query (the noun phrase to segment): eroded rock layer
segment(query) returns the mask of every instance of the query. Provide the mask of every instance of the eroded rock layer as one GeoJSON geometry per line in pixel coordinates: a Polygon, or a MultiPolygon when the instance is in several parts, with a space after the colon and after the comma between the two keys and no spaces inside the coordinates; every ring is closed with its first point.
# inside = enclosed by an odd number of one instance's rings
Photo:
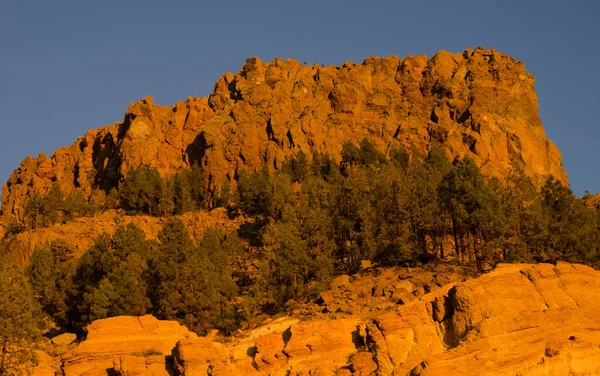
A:
{"type": "Polygon", "coordinates": [[[542,264],[501,265],[492,272],[475,279],[446,285],[411,302],[368,316],[357,315],[321,316],[303,321],[284,317],[232,339],[217,341],[214,336],[198,337],[191,335],[171,322],[159,322],[148,316],[139,319],[123,317],[94,322],[87,340],[71,353],[63,358],[65,375],[81,375],[84,360],[86,375],[113,373],[142,375],[175,373],[187,375],[471,375],[476,370],[477,375],[600,375],[600,322],[596,319],[600,308],[600,273],[586,266],[560,263],[558,265],[542,264]],[[174,346],[168,356],[168,346],[174,346]]]}
{"type": "Polygon", "coordinates": [[[2,214],[4,221],[22,218],[28,199],[34,192],[45,193],[56,180],[65,194],[77,187],[90,194],[94,187],[108,188],[115,185],[131,169],[143,164],[153,165],[165,176],[198,161],[210,175],[210,183],[214,188],[227,176],[233,179],[242,169],[255,169],[264,164],[279,167],[286,157],[298,150],[327,152],[339,159],[344,141],[358,142],[367,137],[385,154],[393,147],[403,146],[406,150],[425,153],[433,145],[441,145],[450,157],[469,155],[475,160],[485,174],[502,177],[514,166],[521,168],[538,184],[551,174],[566,183],[567,178],[562,168],[560,151],[546,138],[539,116],[533,76],[525,70],[523,63],[493,50],[478,48],[455,54],[442,51],[430,59],[423,55],[406,57],[368,58],[361,64],[347,63],[341,66],[306,66],[295,60],[265,62],[253,57],[235,75],[228,73],[216,81],[213,94],[204,98],[189,98],[172,106],[156,105],[150,96],[130,106],[121,122],[89,131],[69,147],[60,148],[50,157],[26,158],[10,177],[2,192],[2,214]]]}

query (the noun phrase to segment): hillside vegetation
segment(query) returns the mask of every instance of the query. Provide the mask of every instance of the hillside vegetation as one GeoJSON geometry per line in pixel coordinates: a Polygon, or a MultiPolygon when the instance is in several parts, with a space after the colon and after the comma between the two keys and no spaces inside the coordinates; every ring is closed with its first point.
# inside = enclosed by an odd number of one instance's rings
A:
{"type": "MultiPolygon", "coordinates": [[[[175,216],[168,220],[156,239],[149,239],[133,224],[121,227],[111,236],[103,234],[81,258],[73,258],[73,250],[60,242],[52,242],[33,253],[27,273],[44,312],[61,326],[81,330],[94,320],[113,316],[154,314],[157,318],[177,320],[200,334],[214,327],[230,333],[260,313],[273,314],[285,311],[291,302],[298,304],[315,298],[334,275],[355,273],[365,259],[384,266],[442,263],[474,264],[482,272],[501,262],[547,262],[566,261],[598,265],[599,213],[574,197],[570,190],[551,177],[539,191],[524,174],[516,171],[504,180],[483,177],[475,163],[468,158],[449,161],[442,151],[434,148],[428,155],[410,158],[402,149],[392,150],[388,160],[366,139],[358,146],[345,143],[340,164],[325,154],[314,154],[309,158],[299,151],[276,171],[263,170],[241,174],[234,189],[226,184],[214,197],[205,192],[206,179],[197,166],[164,180],[152,167],[144,166],[130,171],[114,196],[113,207],[126,212],[170,217],[191,210],[209,210],[225,206],[231,218],[241,216],[249,219],[249,229],[228,233],[213,228],[195,245],[182,221],[175,216]]],[[[83,200],[76,206],[61,197],[60,189],[56,186],[46,195],[31,198],[41,203],[27,208],[26,221],[33,228],[88,213],[94,208],[83,200]]]]}
{"type": "Polygon", "coordinates": [[[216,328],[226,336],[251,326],[261,317],[297,312],[302,305],[321,299],[335,276],[352,275],[367,267],[426,267],[434,271],[439,264],[466,266],[484,274],[500,263],[554,263],[562,261],[600,267],[600,209],[593,197],[576,198],[568,186],[557,148],[546,138],[538,116],[533,77],[516,60],[495,51],[479,48],[459,54],[439,53],[431,57],[368,58],[362,65],[347,63],[340,67],[308,67],[292,60],[266,63],[250,58],[236,76],[228,73],[218,80],[212,95],[167,107],[154,104],[150,97],[131,105],[122,122],[92,130],[69,147],[57,150],[51,157],[26,158],[3,187],[0,237],[1,276],[0,323],[3,356],[0,373],[33,359],[29,344],[39,338],[40,327],[74,331],[83,339],[92,321],[121,315],[140,316],[151,314],[162,320],[175,320],[201,336],[216,328]]]}

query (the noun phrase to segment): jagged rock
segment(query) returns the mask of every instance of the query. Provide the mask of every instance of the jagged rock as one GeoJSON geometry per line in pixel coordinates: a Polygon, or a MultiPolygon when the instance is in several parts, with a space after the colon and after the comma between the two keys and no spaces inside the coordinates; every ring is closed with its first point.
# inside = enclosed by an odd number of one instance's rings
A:
{"type": "Polygon", "coordinates": [[[55,180],[66,195],[76,187],[91,196],[93,188],[111,188],[131,169],[143,164],[154,166],[164,175],[169,175],[198,161],[209,175],[213,187],[220,185],[225,177],[233,177],[243,169],[258,169],[263,163],[280,167],[285,158],[298,150],[327,152],[339,160],[344,141],[357,143],[368,136],[378,149],[386,153],[393,147],[402,146],[407,150],[426,152],[433,144],[439,144],[451,158],[470,155],[486,175],[505,176],[512,167],[521,167],[539,186],[550,174],[566,183],[567,177],[562,168],[560,152],[545,136],[539,117],[533,76],[525,71],[524,64],[496,51],[477,48],[454,54],[442,51],[430,59],[423,55],[406,57],[368,58],[361,64],[347,63],[340,67],[304,66],[297,61],[277,59],[270,63],[251,57],[235,76],[229,72],[218,80],[211,95],[204,98],[193,97],[168,107],[154,104],[151,96],[129,106],[122,122],[89,131],[69,147],[60,148],[49,157],[42,154],[37,158],[26,157],[2,188],[2,222],[6,224],[13,219],[22,220],[29,197],[35,192],[46,193],[55,180]]]}
{"type": "Polygon", "coordinates": [[[377,365],[373,359],[371,353],[367,352],[360,352],[352,357],[352,367],[353,375],[358,376],[366,376],[374,374],[377,370],[377,365]]]}
{"type": "Polygon", "coordinates": [[[280,367],[287,361],[287,357],[284,353],[283,350],[285,346],[284,337],[284,333],[272,333],[260,337],[256,340],[255,345],[256,352],[253,357],[254,358],[253,365],[259,371],[267,371],[276,367],[280,367]]]}
{"type": "Polygon", "coordinates": [[[169,375],[165,366],[165,356],[169,356],[177,341],[198,337],[186,328],[174,321],[159,321],[151,315],[139,317],[121,316],[95,321],[87,327],[88,333],[87,338],[76,348],[63,356],[63,369],[65,376],[91,375],[106,375],[108,371],[119,372],[123,375],[142,374],[169,375]]]}
{"type": "Polygon", "coordinates": [[[318,302],[318,303],[322,305],[326,305],[332,303],[335,299],[335,298],[331,291],[325,291],[319,295],[318,302]]]}

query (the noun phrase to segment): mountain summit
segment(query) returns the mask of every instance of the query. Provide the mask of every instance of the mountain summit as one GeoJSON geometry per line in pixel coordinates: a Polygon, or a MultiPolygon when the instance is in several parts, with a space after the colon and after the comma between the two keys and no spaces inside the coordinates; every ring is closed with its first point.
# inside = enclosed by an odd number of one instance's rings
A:
{"type": "Polygon", "coordinates": [[[228,73],[217,80],[212,94],[203,98],[191,97],[172,106],[154,104],[151,96],[129,106],[123,121],[89,131],[69,147],[60,148],[49,157],[42,154],[37,158],[27,157],[2,188],[2,218],[4,223],[22,219],[29,198],[35,193],[45,194],[56,181],[65,195],[77,187],[90,197],[96,189],[108,190],[122,180],[128,171],[144,164],[154,167],[163,175],[170,175],[198,161],[207,174],[212,188],[218,187],[226,178],[235,179],[243,169],[257,169],[266,164],[271,168],[279,168],[286,158],[299,150],[326,152],[339,160],[344,141],[359,143],[366,137],[382,152],[386,153],[394,147],[402,147],[410,153],[425,153],[433,146],[440,146],[450,157],[471,156],[486,176],[504,177],[514,168],[521,169],[539,186],[551,175],[566,184],[559,149],[547,139],[539,115],[533,76],[526,71],[523,63],[499,52],[478,47],[455,54],[441,50],[429,60],[425,55],[387,58],[369,57],[361,64],[348,62],[340,66],[307,66],[295,60],[276,59],[269,63],[250,57],[236,75],[228,73]]]}

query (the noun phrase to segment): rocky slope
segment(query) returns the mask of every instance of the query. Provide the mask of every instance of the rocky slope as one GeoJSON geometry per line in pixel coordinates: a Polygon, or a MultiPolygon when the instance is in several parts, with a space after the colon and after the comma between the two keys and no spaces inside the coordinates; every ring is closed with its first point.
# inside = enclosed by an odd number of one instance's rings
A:
{"type": "MultiPolygon", "coordinates": [[[[143,215],[131,216],[110,210],[89,218],[85,217],[63,224],[56,224],[48,227],[25,231],[5,240],[4,245],[11,256],[12,261],[19,265],[26,266],[29,262],[30,257],[37,248],[56,241],[60,241],[67,244],[77,258],[87,251],[103,232],[112,236],[118,227],[132,223],[142,230],[148,239],[156,239],[167,219],[143,215]]],[[[231,220],[223,207],[209,212],[189,212],[178,217],[187,228],[192,240],[199,242],[209,228],[217,228],[229,233],[237,231],[241,224],[247,220],[241,217],[231,220]]],[[[3,234],[0,227],[0,239],[3,234]]]]}
{"type": "MultiPolygon", "coordinates": [[[[149,316],[139,318],[119,317],[93,322],[87,339],[61,359],[65,375],[103,375],[107,374],[136,375],[184,374],[189,375],[427,375],[470,375],[475,369],[479,375],[600,375],[600,326],[596,315],[600,307],[600,273],[586,266],[559,263],[531,265],[525,264],[501,265],[492,272],[475,279],[447,284],[421,296],[414,291],[412,302],[397,301],[393,307],[361,314],[323,313],[308,319],[280,318],[229,340],[213,336],[197,337],[173,322],[159,321],[149,316]]],[[[345,282],[347,291],[364,284],[364,280],[353,287],[354,280],[345,282]]],[[[396,282],[407,288],[409,281],[396,278],[396,282]]]]}
{"type": "Polygon", "coordinates": [[[60,148],[50,157],[26,158],[14,172],[2,190],[2,223],[22,218],[28,199],[34,192],[45,193],[56,180],[65,194],[77,187],[90,195],[95,187],[106,189],[116,184],[131,169],[143,164],[153,165],[163,174],[171,174],[197,160],[210,175],[210,185],[216,187],[226,176],[233,178],[243,169],[254,169],[265,163],[276,168],[292,153],[298,150],[327,152],[338,158],[344,141],[358,142],[367,137],[386,153],[393,147],[402,146],[411,151],[425,152],[433,145],[440,143],[449,156],[468,155],[473,157],[486,175],[505,176],[513,166],[521,167],[539,185],[550,173],[565,183],[567,178],[562,168],[560,151],[546,138],[539,116],[533,76],[526,71],[523,64],[506,55],[480,48],[455,54],[442,51],[430,59],[423,55],[406,57],[368,58],[361,64],[347,63],[342,66],[306,66],[297,61],[277,59],[269,63],[252,57],[235,75],[227,73],[216,82],[213,93],[206,98],[189,98],[172,106],[156,105],[149,97],[131,105],[120,122],[89,131],[69,147],[60,148]]]}

